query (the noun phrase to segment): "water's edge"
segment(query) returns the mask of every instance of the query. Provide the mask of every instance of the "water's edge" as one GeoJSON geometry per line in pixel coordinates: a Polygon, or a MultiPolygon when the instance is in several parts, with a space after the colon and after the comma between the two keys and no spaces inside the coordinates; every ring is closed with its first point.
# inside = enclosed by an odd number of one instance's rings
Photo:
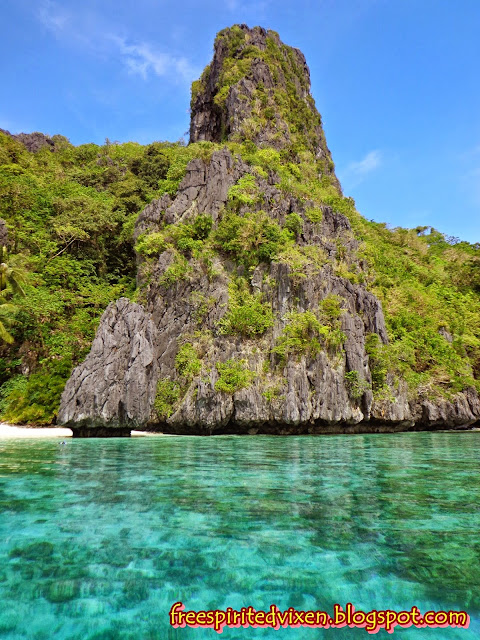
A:
{"type": "Polygon", "coordinates": [[[161,429],[150,425],[144,426],[141,431],[130,427],[90,427],[82,426],[74,429],[53,425],[45,426],[0,424],[0,439],[15,437],[22,438],[37,437],[46,437],[103,438],[157,435],[177,435],[200,436],[231,435],[247,436],[262,435],[280,436],[317,435],[347,435],[425,432],[475,432],[480,431],[480,423],[451,426],[444,424],[428,425],[399,423],[362,422],[355,424],[347,424],[343,423],[312,425],[305,424],[291,425],[268,424],[257,426],[243,425],[236,423],[230,423],[214,430],[209,426],[202,427],[187,425],[177,425],[171,426],[163,423],[161,429]]]}

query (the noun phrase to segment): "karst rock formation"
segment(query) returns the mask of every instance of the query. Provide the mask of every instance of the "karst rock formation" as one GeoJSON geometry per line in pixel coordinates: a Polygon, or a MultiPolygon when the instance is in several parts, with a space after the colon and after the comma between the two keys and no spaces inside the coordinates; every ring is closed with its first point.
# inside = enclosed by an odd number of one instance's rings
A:
{"type": "Polygon", "coordinates": [[[237,261],[232,253],[214,244],[207,257],[184,250],[179,263],[178,250],[167,245],[152,257],[138,256],[138,302],[123,298],[110,304],[104,313],[89,355],[73,372],[63,392],[58,422],[71,427],[76,435],[128,435],[132,428],[183,434],[268,433],[277,434],[388,431],[464,426],[479,420],[480,406],[476,391],[466,391],[448,399],[411,398],[403,380],[391,381],[389,393],[375,398],[371,388],[372,376],[365,341],[375,334],[380,344],[389,342],[381,305],[365,283],[354,283],[333,268],[339,250],[349,268],[361,274],[364,264],[357,256],[358,243],[347,217],[331,204],[322,204],[316,218],[308,213],[316,203],[287,191],[274,167],[258,170],[236,152],[235,144],[273,151],[295,164],[304,153],[313,160],[319,179],[342,196],[318,112],[310,92],[309,70],[302,52],[283,44],[275,32],[238,25],[220,32],[216,39],[213,60],[192,87],[190,143],[203,143],[205,153],[190,161],[175,198],[165,195],[149,204],[137,217],[135,238],[161,233],[166,226],[193,224],[199,216],[211,218],[212,234],[236,204],[235,217],[245,217],[245,225],[270,219],[272,228],[283,229],[294,213],[301,222],[289,255],[300,256],[300,268],[289,257],[272,255],[252,263],[237,261]],[[271,320],[258,330],[232,326],[229,320],[235,297],[237,306],[252,300],[271,320]],[[247,184],[254,195],[235,203],[231,187],[247,184]],[[326,300],[341,310],[326,317],[326,300]],[[182,265],[182,273],[173,278],[177,264],[182,265]],[[315,339],[315,325],[325,327],[315,339]],[[207,143],[216,143],[210,153],[207,143]]]}

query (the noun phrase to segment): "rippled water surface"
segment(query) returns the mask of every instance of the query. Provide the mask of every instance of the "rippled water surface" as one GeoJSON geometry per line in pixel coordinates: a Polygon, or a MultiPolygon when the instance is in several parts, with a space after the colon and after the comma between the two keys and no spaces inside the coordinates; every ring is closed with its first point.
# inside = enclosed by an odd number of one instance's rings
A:
{"type": "Polygon", "coordinates": [[[415,603],[421,610],[466,609],[471,617],[470,629],[402,629],[392,637],[472,640],[480,635],[480,432],[310,437],[167,437],[97,440],[70,440],[63,446],[56,440],[0,440],[0,637],[10,640],[26,639],[98,640],[206,638],[392,638],[384,631],[371,637],[362,629],[225,629],[221,637],[209,629],[170,629],[167,612],[175,601],[183,601],[189,610],[250,606],[266,610],[272,602],[281,608],[332,610],[333,604],[351,602],[359,609],[410,609],[415,603]]]}

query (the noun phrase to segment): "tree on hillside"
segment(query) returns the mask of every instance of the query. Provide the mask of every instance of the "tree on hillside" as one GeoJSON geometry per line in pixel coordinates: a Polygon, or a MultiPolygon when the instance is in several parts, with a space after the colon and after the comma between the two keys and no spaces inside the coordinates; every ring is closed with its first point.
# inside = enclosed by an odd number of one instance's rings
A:
{"type": "Polygon", "coordinates": [[[22,285],[25,281],[24,270],[18,265],[16,260],[8,255],[7,247],[3,245],[0,249],[0,339],[10,344],[14,342],[14,339],[7,328],[14,323],[14,317],[18,308],[7,300],[14,294],[24,297],[25,293],[22,285]]]}
{"type": "Polygon", "coordinates": [[[0,295],[4,295],[7,290],[10,290],[12,294],[18,294],[25,297],[25,293],[22,286],[25,281],[25,275],[24,270],[17,262],[13,256],[13,258],[9,256],[6,246],[2,246],[0,249],[0,295]]]}

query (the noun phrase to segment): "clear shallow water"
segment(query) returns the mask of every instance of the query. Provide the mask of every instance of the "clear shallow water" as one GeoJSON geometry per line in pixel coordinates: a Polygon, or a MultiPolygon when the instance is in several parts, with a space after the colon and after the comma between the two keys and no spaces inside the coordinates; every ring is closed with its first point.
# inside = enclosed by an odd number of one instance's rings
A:
{"type": "Polygon", "coordinates": [[[431,433],[314,437],[171,437],[101,440],[70,440],[63,446],[56,440],[0,440],[0,639],[94,640],[225,638],[313,639],[378,638],[472,640],[480,636],[480,437],[478,433],[431,433]],[[168,624],[168,610],[179,599],[191,610],[249,606],[266,610],[273,601],[280,608],[332,610],[333,604],[351,602],[359,609],[410,609],[414,603],[422,610],[466,609],[471,617],[470,629],[398,629],[392,637],[383,630],[371,637],[363,629],[225,629],[221,636],[209,629],[171,629],[168,624]]]}

